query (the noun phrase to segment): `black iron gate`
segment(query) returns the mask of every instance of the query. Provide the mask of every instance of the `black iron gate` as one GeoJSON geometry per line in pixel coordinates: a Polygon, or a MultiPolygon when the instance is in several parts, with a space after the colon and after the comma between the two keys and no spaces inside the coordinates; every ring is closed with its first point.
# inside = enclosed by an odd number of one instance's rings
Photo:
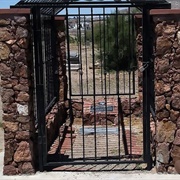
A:
{"type": "Polygon", "coordinates": [[[153,89],[152,76],[152,72],[150,68],[153,61],[152,50],[153,45],[149,35],[149,29],[151,28],[149,10],[155,8],[169,8],[169,4],[164,0],[150,0],[138,1],[130,0],[119,2],[110,1],[84,2],[45,1],[23,0],[18,3],[15,7],[19,6],[32,8],[33,19],[34,41],[36,85],[36,104],[38,125],[39,163],[39,167],[41,171],[48,167],[52,167],[60,165],[101,164],[115,164],[146,163],[148,171],[152,167],[150,147],[150,111],[153,115],[153,104],[149,96],[153,94],[153,89]],[[55,48],[56,41],[54,28],[54,16],[61,11],[62,9],[66,18],[66,40],[68,88],[68,98],[69,102],[68,117],[64,125],[64,129],[60,128],[60,132],[58,146],[54,155],[50,154],[47,145],[46,123],[45,118],[46,114],[58,99],[58,79],[57,62],[55,48]],[[142,17],[142,68],[137,66],[135,39],[134,16],[137,11],[142,17]],[[138,73],[143,77],[142,92],[139,93],[136,79],[138,73]],[[143,97],[138,102],[137,96],[143,97]],[[139,67],[142,71],[138,71],[139,67]]]}
{"type": "MultiPolygon", "coordinates": [[[[132,162],[143,162],[143,143],[140,142],[139,147],[142,151],[137,153],[133,151],[133,140],[132,121],[132,97],[137,93],[137,89],[135,79],[135,75],[137,67],[135,49],[134,11],[137,9],[128,7],[123,9],[118,6],[110,6],[105,5],[98,8],[98,14],[95,7],[91,5],[87,5],[86,9],[86,13],[83,13],[84,7],[76,7],[77,14],[70,14],[71,10],[70,7],[66,8],[67,50],[68,55],[67,62],[67,69],[69,80],[69,98],[71,103],[70,110],[70,114],[71,134],[76,136],[75,142],[71,142],[71,149],[65,153],[69,157],[70,163],[101,164],[123,163],[132,162]],[[80,115],[72,114],[77,111],[76,104],[79,104],[81,108],[80,115]],[[75,57],[77,60],[75,65],[74,61],[75,57]],[[73,127],[75,128],[76,132],[74,132],[73,127]]],[[[139,126],[143,126],[142,117],[135,121],[140,121],[139,126]]],[[[143,132],[140,140],[143,141],[143,132]]],[[[137,116],[141,116],[141,110],[137,116]]]]}
{"type": "Polygon", "coordinates": [[[34,32],[33,36],[34,44],[34,64],[35,72],[34,70],[35,86],[35,102],[36,114],[35,114],[37,122],[38,138],[39,161],[39,165],[40,169],[43,169],[43,164],[47,162],[47,143],[46,122],[46,118],[45,118],[48,113],[59,99],[58,95],[59,93],[59,87],[58,60],[56,56],[56,32],[54,22],[54,16],[42,14],[41,9],[34,7],[32,10],[33,32],[34,32]]]}

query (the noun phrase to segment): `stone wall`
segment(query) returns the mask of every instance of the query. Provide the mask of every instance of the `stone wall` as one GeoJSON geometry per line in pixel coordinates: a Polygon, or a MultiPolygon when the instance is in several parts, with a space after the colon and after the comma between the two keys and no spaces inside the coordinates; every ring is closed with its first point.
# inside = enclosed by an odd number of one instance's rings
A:
{"type": "Polygon", "coordinates": [[[34,149],[33,144],[34,136],[33,113],[33,101],[32,97],[33,93],[32,72],[32,45],[30,41],[31,29],[29,25],[30,10],[21,10],[23,11],[13,9],[15,10],[0,10],[0,71],[1,77],[2,99],[4,137],[5,141],[4,168],[4,174],[13,175],[23,173],[35,173],[34,158],[34,149]]]}
{"type": "Polygon", "coordinates": [[[64,20],[66,20],[62,17],[58,17],[58,16],[54,19],[56,20],[57,34],[57,50],[56,50],[58,58],[59,64],[59,95],[60,101],[65,101],[67,98],[67,84],[66,67],[66,52],[65,47],[65,27],[64,20]]]}
{"type": "Polygon", "coordinates": [[[170,172],[168,173],[175,172],[174,167],[175,164],[175,169],[180,173],[180,117],[180,12],[175,14],[171,14],[167,15],[166,11],[161,15],[154,15],[153,17],[155,25],[156,42],[155,55],[155,75],[156,111],[157,124],[156,141],[156,166],[158,172],[170,172]]]}
{"type": "MultiPolygon", "coordinates": [[[[180,135],[179,131],[180,117],[180,19],[180,10],[151,10],[152,21],[152,25],[154,28],[153,35],[154,33],[154,53],[155,57],[154,62],[155,79],[154,83],[155,87],[155,100],[156,118],[155,123],[152,118],[151,127],[153,140],[152,149],[156,166],[157,172],[180,173],[180,135]]],[[[137,50],[139,65],[141,65],[142,53],[141,17],[137,17],[136,22],[138,32],[137,39],[137,50]]],[[[141,75],[139,75],[139,80],[141,79],[141,75]]]]}
{"type": "MultiPolygon", "coordinates": [[[[4,169],[3,173],[7,175],[24,174],[30,174],[35,172],[38,158],[37,139],[34,122],[35,122],[34,114],[33,99],[34,92],[33,81],[33,62],[32,29],[30,19],[30,10],[26,9],[12,9],[10,10],[0,10],[0,68],[2,95],[3,123],[5,142],[4,169]]],[[[66,116],[66,111],[64,103],[67,93],[67,87],[65,51],[65,33],[64,18],[56,17],[55,21],[57,37],[57,53],[59,64],[59,101],[46,116],[47,140],[48,149],[57,136],[60,126],[64,123],[66,116]]]]}
{"type": "MultiPolygon", "coordinates": [[[[84,108],[83,111],[83,115],[84,125],[90,125],[94,124],[94,119],[96,119],[96,123],[99,125],[105,125],[106,123],[106,112],[104,111],[102,111],[98,112],[97,110],[96,118],[94,118],[94,112],[91,110],[94,105],[94,100],[90,99],[83,98],[83,103],[82,105],[82,100],[77,100],[72,102],[73,114],[75,118],[82,118],[82,108],[84,108]]],[[[122,109],[121,109],[123,117],[137,117],[142,118],[142,104],[139,99],[139,97],[135,97],[131,98],[131,103],[130,101],[129,103],[129,98],[123,97],[121,99],[121,105],[122,109]],[[131,108],[131,109],[129,108],[130,106],[131,108]]],[[[112,109],[111,111],[107,111],[107,119],[108,124],[115,125],[117,125],[118,107],[118,103],[116,98],[108,98],[107,101],[107,107],[112,107],[112,109]]],[[[105,102],[104,101],[103,97],[101,100],[100,98],[96,100],[96,106],[98,106],[98,103],[103,102],[105,102]]],[[[70,108],[66,106],[68,110],[70,108]]]]}

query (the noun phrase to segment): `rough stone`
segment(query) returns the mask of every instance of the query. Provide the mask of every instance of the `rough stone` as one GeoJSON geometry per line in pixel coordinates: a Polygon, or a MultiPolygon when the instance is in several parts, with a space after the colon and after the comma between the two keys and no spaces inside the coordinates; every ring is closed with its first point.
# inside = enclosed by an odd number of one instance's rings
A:
{"type": "Polygon", "coordinates": [[[17,104],[15,103],[10,104],[8,103],[3,103],[3,104],[2,108],[4,113],[16,113],[17,112],[16,109],[17,111],[16,107],[17,109],[17,104]]]}
{"type": "Polygon", "coordinates": [[[177,128],[180,129],[180,115],[179,118],[177,120],[177,128]]]}
{"type": "Polygon", "coordinates": [[[178,84],[174,86],[173,89],[172,89],[174,94],[179,93],[180,93],[180,84],[178,84]]]}
{"type": "Polygon", "coordinates": [[[180,73],[175,73],[173,76],[173,80],[176,82],[180,82],[180,73]]]}
{"type": "Polygon", "coordinates": [[[156,95],[160,95],[164,94],[164,85],[163,81],[160,81],[156,83],[155,86],[156,91],[156,95]]]}
{"type": "Polygon", "coordinates": [[[179,110],[180,110],[180,95],[178,92],[177,94],[173,94],[172,99],[172,103],[171,104],[174,109],[179,110]]]}
{"type": "Polygon", "coordinates": [[[180,53],[180,47],[176,49],[176,55],[179,55],[180,53]]]}
{"type": "Polygon", "coordinates": [[[21,38],[17,43],[20,48],[22,48],[27,49],[29,44],[29,43],[26,38],[21,38]]]}
{"type": "Polygon", "coordinates": [[[179,128],[176,132],[175,137],[173,144],[178,145],[180,145],[180,130],[179,128]]]}
{"type": "Polygon", "coordinates": [[[14,155],[14,161],[17,162],[25,162],[32,161],[32,158],[31,153],[32,153],[30,148],[30,144],[29,143],[25,141],[21,141],[19,144],[17,149],[14,155]]]}
{"type": "Polygon", "coordinates": [[[22,92],[18,93],[18,95],[16,99],[17,102],[28,102],[29,100],[29,94],[25,92],[20,91],[22,92]]]}
{"type": "Polygon", "coordinates": [[[28,140],[30,137],[30,132],[28,131],[18,131],[17,133],[16,131],[16,135],[15,138],[19,140],[28,140]]]}
{"type": "Polygon", "coordinates": [[[180,159],[176,159],[178,160],[175,160],[174,164],[176,171],[176,172],[180,174],[180,159]]]}
{"type": "Polygon", "coordinates": [[[22,26],[24,26],[27,22],[27,18],[24,16],[14,16],[14,19],[16,23],[22,26]]]}
{"type": "Polygon", "coordinates": [[[167,173],[172,174],[177,174],[177,172],[175,168],[176,167],[169,166],[167,172],[167,173]]]}
{"type": "Polygon", "coordinates": [[[80,103],[74,103],[73,102],[72,107],[78,111],[82,111],[82,104],[80,103]]]}
{"type": "Polygon", "coordinates": [[[27,85],[18,84],[14,86],[13,89],[17,91],[17,90],[20,91],[28,92],[29,88],[29,86],[27,85]]]}
{"type": "Polygon", "coordinates": [[[163,34],[165,36],[172,36],[174,38],[177,30],[176,29],[175,25],[166,25],[164,29],[163,34]]]}
{"type": "Polygon", "coordinates": [[[178,47],[178,41],[174,41],[173,44],[173,48],[177,49],[178,47]]]}
{"type": "Polygon", "coordinates": [[[157,96],[155,101],[156,103],[156,110],[159,111],[165,107],[166,100],[164,96],[163,95],[161,96],[157,96]]]}
{"type": "Polygon", "coordinates": [[[14,139],[15,136],[14,133],[10,132],[8,133],[4,133],[4,138],[5,140],[14,139]]]}
{"type": "Polygon", "coordinates": [[[170,64],[169,63],[169,59],[161,59],[163,60],[157,59],[158,63],[157,65],[156,72],[157,72],[163,75],[163,73],[166,73],[169,69],[170,64]]]}
{"type": "Polygon", "coordinates": [[[33,163],[28,162],[24,162],[26,163],[23,163],[22,167],[21,167],[23,175],[24,174],[34,174],[35,172],[34,168],[32,164],[33,163]]]}
{"type": "Polygon", "coordinates": [[[22,50],[18,51],[14,54],[14,58],[19,62],[26,62],[27,58],[26,53],[24,49],[20,49],[22,50]]]}
{"type": "Polygon", "coordinates": [[[1,87],[9,89],[13,88],[12,87],[12,83],[10,81],[6,80],[1,80],[0,84],[1,86],[1,87]]]}
{"type": "Polygon", "coordinates": [[[173,60],[173,67],[176,69],[180,69],[180,55],[175,55],[175,56],[173,60]]]}
{"type": "Polygon", "coordinates": [[[156,55],[159,56],[160,55],[161,56],[167,53],[170,53],[171,51],[172,42],[167,38],[165,37],[160,36],[162,37],[158,37],[156,43],[156,55]]]}
{"type": "Polygon", "coordinates": [[[0,63],[0,67],[1,77],[6,78],[7,78],[11,77],[13,72],[12,72],[11,68],[4,64],[5,63],[0,63]]]}
{"type": "Polygon", "coordinates": [[[165,168],[164,164],[160,163],[161,162],[156,161],[156,169],[158,173],[161,173],[166,172],[166,168],[165,168]]]}
{"type": "Polygon", "coordinates": [[[157,152],[156,157],[158,162],[159,160],[159,162],[167,164],[169,161],[170,156],[168,155],[170,154],[169,151],[169,145],[166,143],[161,143],[163,144],[159,144],[157,148],[157,152]]]}
{"type": "Polygon", "coordinates": [[[180,115],[180,111],[174,111],[172,108],[170,111],[170,120],[172,121],[176,121],[180,115]]]}
{"type": "Polygon", "coordinates": [[[13,121],[14,121],[14,114],[12,113],[7,113],[9,114],[3,113],[3,121],[10,121],[8,122],[13,121]]]}
{"type": "Polygon", "coordinates": [[[18,122],[12,122],[4,121],[3,124],[3,128],[4,128],[6,132],[16,132],[18,129],[18,122]]]}
{"type": "Polygon", "coordinates": [[[13,55],[17,52],[20,51],[19,45],[18,47],[16,44],[13,44],[11,47],[13,55]]]}
{"type": "Polygon", "coordinates": [[[12,141],[7,141],[5,144],[5,150],[4,159],[4,163],[7,164],[13,160],[14,151],[14,147],[12,143],[10,142],[12,141]]]}
{"type": "Polygon", "coordinates": [[[9,58],[10,50],[8,46],[4,43],[0,42],[0,61],[3,60],[5,60],[9,58]]]}
{"type": "Polygon", "coordinates": [[[170,143],[173,142],[174,138],[175,130],[176,130],[176,126],[173,122],[169,121],[162,121],[158,123],[157,130],[157,136],[156,134],[157,139],[156,140],[161,143],[164,142],[170,143]]]}
{"type": "Polygon", "coordinates": [[[158,36],[162,36],[164,28],[164,27],[163,23],[158,23],[160,24],[157,24],[155,28],[155,32],[157,35],[158,36]]]}
{"type": "Polygon", "coordinates": [[[164,89],[164,93],[166,93],[170,91],[171,91],[171,85],[169,84],[164,84],[163,91],[164,89]]]}
{"type": "Polygon", "coordinates": [[[0,26],[5,26],[9,25],[11,21],[7,19],[0,19],[0,26]]]}
{"type": "MultiPolygon", "coordinates": [[[[22,78],[27,78],[28,77],[27,72],[27,66],[23,65],[25,66],[20,65],[18,66],[17,66],[14,72],[14,75],[22,78]]],[[[26,79],[26,81],[27,81],[27,80],[26,79]]]]}
{"type": "Polygon", "coordinates": [[[157,117],[160,121],[164,119],[164,118],[168,118],[169,116],[169,111],[168,111],[164,109],[162,111],[158,112],[156,116],[157,116],[157,117]]]}
{"type": "Polygon", "coordinates": [[[11,33],[7,31],[9,30],[8,29],[3,27],[0,27],[0,40],[1,42],[6,41],[13,39],[13,37],[11,33]]]}
{"type": "Polygon", "coordinates": [[[23,123],[28,123],[30,120],[30,116],[18,116],[16,119],[16,121],[23,123]]]}
{"type": "Polygon", "coordinates": [[[17,173],[17,169],[12,165],[7,165],[5,166],[4,166],[3,170],[3,174],[8,175],[16,175],[17,173]]]}
{"type": "Polygon", "coordinates": [[[174,145],[171,152],[171,155],[173,159],[180,159],[180,146],[174,145]]]}
{"type": "Polygon", "coordinates": [[[14,97],[13,97],[14,95],[14,91],[11,89],[5,89],[7,90],[3,90],[2,95],[2,102],[5,103],[10,103],[14,101],[14,97]]]}
{"type": "Polygon", "coordinates": [[[165,93],[170,91],[171,89],[171,85],[170,84],[166,84],[162,81],[159,81],[159,82],[155,84],[156,93],[157,95],[161,95],[165,93]]]}
{"type": "Polygon", "coordinates": [[[27,38],[28,36],[28,30],[19,26],[16,31],[16,36],[19,38],[27,38]]]}
{"type": "Polygon", "coordinates": [[[28,131],[32,130],[32,128],[31,123],[25,123],[21,125],[22,130],[24,130],[28,131]]]}

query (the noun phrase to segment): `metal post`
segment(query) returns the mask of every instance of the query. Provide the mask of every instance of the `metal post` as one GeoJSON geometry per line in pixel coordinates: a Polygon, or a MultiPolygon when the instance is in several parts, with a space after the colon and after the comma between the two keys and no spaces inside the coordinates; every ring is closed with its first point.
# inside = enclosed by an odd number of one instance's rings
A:
{"type": "Polygon", "coordinates": [[[53,96],[56,97],[56,101],[60,100],[59,99],[59,73],[58,69],[59,65],[57,57],[56,46],[56,36],[57,36],[56,32],[56,28],[55,19],[54,15],[52,16],[51,17],[51,44],[52,50],[51,48],[53,58],[52,63],[53,69],[54,75],[53,73],[54,81],[54,92],[53,96]]]}
{"type": "Polygon", "coordinates": [[[35,7],[32,9],[33,17],[33,21],[34,45],[35,63],[35,67],[36,87],[36,96],[37,110],[38,130],[38,145],[39,165],[39,170],[42,172],[44,168],[44,164],[46,163],[46,157],[47,153],[46,144],[45,125],[45,114],[44,95],[43,76],[43,66],[42,49],[41,30],[41,19],[40,8],[35,7]]]}
{"type": "Polygon", "coordinates": [[[148,9],[145,7],[143,7],[143,64],[144,68],[143,73],[143,137],[144,159],[147,163],[147,170],[150,170],[152,167],[152,162],[150,146],[150,92],[149,88],[150,88],[149,84],[150,78],[150,70],[149,65],[151,56],[150,52],[151,54],[150,48],[151,50],[150,34],[149,29],[150,31],[150,20],[149,9],[148,9]]]}

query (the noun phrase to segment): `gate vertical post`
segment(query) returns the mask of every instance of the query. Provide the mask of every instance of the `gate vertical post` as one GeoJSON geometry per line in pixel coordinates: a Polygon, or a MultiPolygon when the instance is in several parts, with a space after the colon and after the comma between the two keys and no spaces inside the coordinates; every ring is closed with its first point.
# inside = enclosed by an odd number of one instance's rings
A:
{"type": "Polygon", "coordinates": [[[143,7],[143,139],[144,159],[147,163],[147,170],[150,170],[152,167],[152,162],[150,146],[150,84],[149,82],[151,81],[150,76],[150,70],[149,66],[151,55],[152,52],[150,50],[152,49],[151,46],[152,45],[150,39],[150,16],[149,11],[150,11],[147,7],[143,7]]]}
{"type": "Polygon", "coordinates": [[[41,19],[40,8],[36,7],[35,6],[32,10],[33,16],[33,22],[34,44],[35,64],[35,68],[36,88],[36,103],[37,107],[36,108],[37,112],[38,128],[38,148],[39,166],[39,170],[42,172],[44,168],[45,167],[43,167],[46,162],[46,153],[47,151],[45,135],[45,109],[44,94],[43,77],[44,73],[43,68],[42,47],[41,28],[41,19]]]}
{"type": "Polygon", "coordinates": [[[56,45],[56,29],[55,20],[55,16],[53,16],[55,15],[51,16],[51,44],[52,48],[53,62],[52,67],[53,65],[54,77],[54,82],[55,80],[54,87],[54,92],[56,99],[57,97],[59,101],[59,74],[58,70],[59,66],[57,58],[56,45]]]}

